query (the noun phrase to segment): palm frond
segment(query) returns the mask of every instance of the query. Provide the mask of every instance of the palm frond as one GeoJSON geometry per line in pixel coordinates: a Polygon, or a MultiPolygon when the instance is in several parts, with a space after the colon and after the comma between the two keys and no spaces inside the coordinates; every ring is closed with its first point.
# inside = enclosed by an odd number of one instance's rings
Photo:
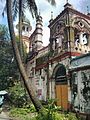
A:
{"type": "Polygon", "coordinates": [[[55,0],[45,0],[47,1],[52,5],[54,5],[55,7],[56,3],[55,0]]]}
{"type": "Polygon", "coordinates": [[[38,12],[37,7],[35,0],[26,0],[27,4],[28,7],[31,13],[33,18],[35,17],[33,16],[37,17],[38,13],[37,10],[38,12]]]}
{"type": "Polygon", "coordinates": [[[12,10],[13,20],[15,20],[15,18],[16,18],[19,11],[19,0],[13,0],[12,3],[12,10]]]}
{"type": "MultiPolygon", "coordinates": [[[[13,19],[14,21],[17,16],[18,11],[19,13],[19,5],[18,1],[20,0],[12,0],[11,6],[12,4],[12,11],[13,19]]],[[[4,18],[4,14],[8,11],[7,10],[6,3],[2,12],[2,15],[4,18]]]]}
{"type": "Polygon", "coordinates": [[[2,12],[2,13],[3,18],[5,13],[7,10],[6,5],[6,3],[2,12]]]}

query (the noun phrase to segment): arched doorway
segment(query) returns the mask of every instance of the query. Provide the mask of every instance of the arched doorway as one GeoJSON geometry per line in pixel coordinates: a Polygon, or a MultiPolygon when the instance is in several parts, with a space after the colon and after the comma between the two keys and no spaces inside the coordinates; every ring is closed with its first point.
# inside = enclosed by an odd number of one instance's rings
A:
{"type": "Polygon", "coordinates": [[[55,67],[54,73],[55,81],[55,88],[57,89],[55,89],[57,101],[57,105],[62,107],[63,109],[67,110],[68,106],[68,87],[66,75],[66,69],[64,65],[63,64],[59,64],[59,65],[55,67]]]}

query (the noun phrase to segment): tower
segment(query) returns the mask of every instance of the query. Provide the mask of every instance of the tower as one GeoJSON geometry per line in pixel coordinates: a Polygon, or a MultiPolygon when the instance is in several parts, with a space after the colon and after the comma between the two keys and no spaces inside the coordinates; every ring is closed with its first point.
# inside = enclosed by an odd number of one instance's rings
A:
{"type": "MultiPolygon", "coordinates": [[[[29,37],[31,33],[32,28],[29,20],[24,16],[23,15],[22,22],[22,37],[23,45],[25,46],[27,54],[29,51],[29,37]]],[[[19,31],[19,22],[16,26],[16,27],[19,31]]],[[[18,36],[18,32],[16,35],[18,36]]]]}
{"type": "Polygon", "coordinates": [[[41,14],[39,14],[36,19],[36,23],[35,36],[35,47],[36,51],[41,49],[42,47],[43,42],[42,41],[42,37],[43,35],[42,30],[43,32],[42,26],[43,28],[42,21],[42,17],[39,15],[41,14]]]}

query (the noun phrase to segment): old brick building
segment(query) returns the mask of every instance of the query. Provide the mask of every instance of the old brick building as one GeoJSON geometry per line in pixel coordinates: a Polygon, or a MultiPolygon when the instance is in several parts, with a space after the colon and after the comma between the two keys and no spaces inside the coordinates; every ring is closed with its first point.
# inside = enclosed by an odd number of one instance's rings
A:
{"type": "MultiPolygon", "coordinates": [[[[72,70],[73,68],[71,64],[72,63],[72,59],[78,56],[89,53],[90,51],[90,18],[89,14],[84,14],[74,9],[72,5],[68,3],[64,4],[64,9],[55,19],[51,18],[49,22],[50,34],[49,45],[45,47],[43,47],[42,36],[43,36],[42,31],[43,31],[42,18],[40,15],[37,17],[36,24],[36,28],[32,35],[30,37],[30,50],[28,55],[27,64],[28,75],[31,79],[32,83],[35,87],[36,93],[39,99],[44,100],[48,99],[46,98],[54,99],[54,98],[58,99],[57,104],[58,105],[67,110],[74,100],[72,89],[73,88],[72,83],[73,83],[72,70]]],[[[80,107],[81,112],[84,112],[80,107]]],[[[89,81],[90,83],[90,77],[89,79],[88,77],[89,81]]]]}

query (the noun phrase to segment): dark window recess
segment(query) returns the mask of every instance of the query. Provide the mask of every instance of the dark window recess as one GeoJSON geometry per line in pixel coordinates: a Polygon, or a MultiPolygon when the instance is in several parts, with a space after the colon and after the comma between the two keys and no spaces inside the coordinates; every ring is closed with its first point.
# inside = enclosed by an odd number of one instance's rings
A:
{"type": "Polygon", "coordinates": [[[22,30],[25,31],[25,26],[24,27],[23,25],[22,30]]]}
{"type": "Polygon", "coordinates": [[[84,51],[87,52],[87,50],[84,51]]]}
{"type": "Polygon", "coordinates": [[[79,48],[75,47],[76,50],[79,50],[77,49],[79,48]]]}
{"type": "Polygon", "coordinates": [[[42,71],[40,68],[40,74],[41,76],[41,71],[42,71]]]}
{"type": "Polygon", "coordinates": [[[76,92],[77,94],[77,84],[73,84],[73,87],[72,87],[74,94],[76,92]]]}
{"type": "Polygon", "coordinates": [[[27,31],[28,33],[29,29],[27,26],[27,31]]]}
{"type": "Polygon", "coordinates": [[[66,69],[62,64],[58,69],[56,73],[55,78],[56,84],[59,83],[66,84],[67,82],[66,73],[66,69]]]}
{"type": "Polygon", "coordinates": [[[80,21],[80,26],[84,26],[83,25],[80,21]]]}

